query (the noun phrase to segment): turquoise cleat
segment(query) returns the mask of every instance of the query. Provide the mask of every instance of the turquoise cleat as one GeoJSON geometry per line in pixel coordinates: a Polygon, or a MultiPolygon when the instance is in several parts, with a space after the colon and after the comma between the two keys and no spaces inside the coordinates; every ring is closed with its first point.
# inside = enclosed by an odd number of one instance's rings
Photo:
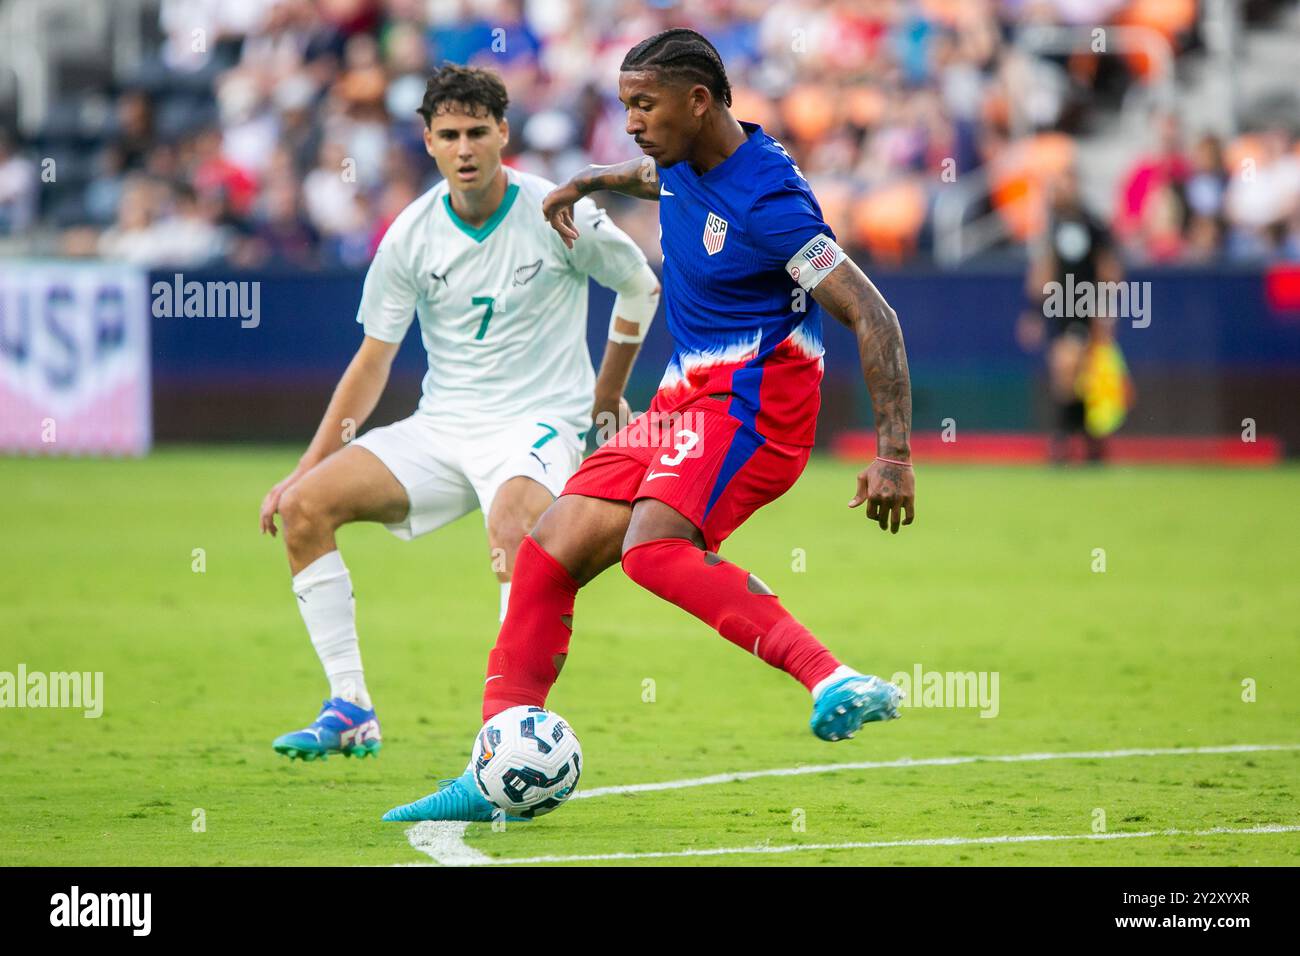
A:
{"type": "MultiPolygon", "coordinates": [[[[439,781],[439,790],[414,802],[391,809],[383,815],[382,820],[403,822],[424,821],[450,821],[489,822],[501,815],[502,811],[482,796],[469,769],[457,779],[439,781]]],[[[503,819],[516,822],[526,822],[521,818],[510,816],[503,819]]]]}
{"type": "Polygon", "coordinates": [[[857,675],[844,678],[825,688],[815,700],[810,726],[814,734],[821,739],[831,741],[849,738],[865,723],[899,718],[898,705],[904,694],[898,687],[873,675],[857,675]]]}
{"type": "Polygon", "coordinates": [[[330,754],[342,754],[348,757],[377,756],[382,746],[380,728],[374,709],[366,709],[345,699],[336,697],[323,703],[321,712],[315,721],[306,728],[280,736],[272,743],[275,751],[290,758],[308,761],[327,758],[330,754]]]}

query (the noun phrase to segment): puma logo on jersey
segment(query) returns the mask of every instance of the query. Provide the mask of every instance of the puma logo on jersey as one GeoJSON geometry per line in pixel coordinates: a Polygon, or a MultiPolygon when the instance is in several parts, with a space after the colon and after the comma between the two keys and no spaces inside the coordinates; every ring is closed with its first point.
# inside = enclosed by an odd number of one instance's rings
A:
{"type": "Polygon", "coordinates": [[[431,277],[437,282],[441,282],[445,285],[448,285],[446,276],[449,274],[449,269],[440,275],[435,272],[430,272],[431,277]]]}
{"type": "Polygon", "coordinates": [[[539,258],[536,262],[517,268],[514,273],[513,285],[518,286],[524,285],[536,276],[542,267],[543,260],[539,258]]]}

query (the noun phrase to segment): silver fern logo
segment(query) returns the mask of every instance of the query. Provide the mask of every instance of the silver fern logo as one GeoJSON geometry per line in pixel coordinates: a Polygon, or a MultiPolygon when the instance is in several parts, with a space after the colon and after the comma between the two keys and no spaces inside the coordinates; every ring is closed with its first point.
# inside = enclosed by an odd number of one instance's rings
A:
{"type": "Polygon", "coordinates": [[[539,272],[544,261],[540,259],[535,262],[518,268],[514,272],[513,286],[521,286],[532,280],[539,272]]]}

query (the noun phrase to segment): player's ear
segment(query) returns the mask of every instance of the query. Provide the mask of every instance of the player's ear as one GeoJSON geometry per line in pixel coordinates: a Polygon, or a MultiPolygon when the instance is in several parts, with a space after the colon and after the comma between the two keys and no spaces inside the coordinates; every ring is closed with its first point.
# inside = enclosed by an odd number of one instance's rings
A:
{"type": "Polygon", "coordinates": [[[507,119],[504,116],[499,122],[499,130],[501,137],[503,147],[507,145],[509,141],[509,124],[507,119]]]}
{"type": "Polygon", "coordinates": [[[692,116],[698,119],[704,116],[712,105],[713,97],[707,87],[701,84],[696,84],[688,91],[688,105],[692,116]]]}
{"type": "Polygon", "coordinates": [[[430,125],[426,123],[423,132],[423,139],[426,147],[426,151],[431,158],[435,155],[433,143],[433,132],[430,125]]]}

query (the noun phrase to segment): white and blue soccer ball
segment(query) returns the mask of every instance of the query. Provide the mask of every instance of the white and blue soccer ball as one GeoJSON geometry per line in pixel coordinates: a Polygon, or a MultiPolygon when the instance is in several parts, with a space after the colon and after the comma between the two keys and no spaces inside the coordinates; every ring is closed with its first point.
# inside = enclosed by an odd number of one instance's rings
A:
{"type": "Polygon", "coordinates": [[[582,750],[576,734],[560,716],[541,707],[518,706],[506,710],[489,720],[481,729],[475,743],[471,765],[478,788],[486,799],[509,815],[530,818],[549,813],[564,803],[576,789],[582,768],[582,750]]]}

